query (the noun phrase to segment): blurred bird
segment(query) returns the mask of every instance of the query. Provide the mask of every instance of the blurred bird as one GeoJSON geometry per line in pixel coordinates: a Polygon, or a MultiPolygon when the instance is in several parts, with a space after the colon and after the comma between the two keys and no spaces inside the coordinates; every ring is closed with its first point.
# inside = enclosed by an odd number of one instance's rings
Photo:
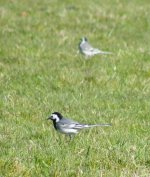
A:
{"type": "Polygon", "coordinates": [[[82,41],[79,43],[79,49],[81,53],[88,57],[89,57],[99,54],[111,54],[113,53],[109,52],[102,51],[96,48],[93,48],[92,45],[90,45],[86,37],[84,37],[80,40],[82,41]]]}
{"type": "Polygon", "coordinates": [[[91,125],[87,124],[80,124],[80,123],[70,119],[64,118],[61,113],[57,112],[53,112],[55,113],[52,113],[50,117],[48,119],[52,120],[53,121],[53,125],[55,129],[56,130],[62,133],[69,135],[71,139],[71,135],[76,134],[82,129],[93,127],[102,126],[111,126],[111,124],[95,124],[91,125]]]}

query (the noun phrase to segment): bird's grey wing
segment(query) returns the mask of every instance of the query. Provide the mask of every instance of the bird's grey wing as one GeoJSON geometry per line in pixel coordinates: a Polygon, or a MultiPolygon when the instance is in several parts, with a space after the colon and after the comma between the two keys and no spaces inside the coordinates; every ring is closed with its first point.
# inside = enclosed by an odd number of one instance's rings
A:
{"type": "Polygon", "coordinates": [[[84,126],[84,124],[80,124],[79,122],[69,119],[63,118],[64,119],[60,119],[62,120],[57,123],[58,124],[62,127],[65,128],[79,129],[82,129],[84,126]]]}
{"type": "Polygon", "coordinates": [[[61,120],[62,123],[66,123],[70,124],[75,123],[76,124],[77,123],[78,125],[78,122],[70,119],[64,118],[62,119],[61,120]]]}
{"type": "Polygon", "coordinates": [[[79,123],[73,120],[64,118],[62,119],[58,122],[62,127],[67,128],[73,128],[76,124],[80,124],[79,123]]]}
{"type": "Polygon", "coordinates": [[[93,47],[87,42],[83,43],[81,46],[82,50],[93,50],[93,47]]]}

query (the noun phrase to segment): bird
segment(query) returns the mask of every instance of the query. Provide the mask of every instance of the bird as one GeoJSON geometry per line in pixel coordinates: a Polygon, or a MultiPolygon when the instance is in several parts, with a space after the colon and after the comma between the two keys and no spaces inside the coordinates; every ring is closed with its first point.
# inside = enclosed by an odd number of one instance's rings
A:
{"type": "Polygon", "coordinates": [[[87,38],[86,37],[82,37],[80,43],[79,44],[79,48],[80,52],[86,56],[87,57],[91,57],[98,54],[113,54],[110,52],[102,51],[96,48],[95,48],[89,43],[87,38]]]}
{"type": "Polygon", "coordinates": [[[78,134],[81,129],[83,129],[92,127],[105,126],[111,126],[111,124],[90,124],[92,125],[88,124],[83,124],[67,118],[63,117],[63,115],[61,113],[57,112],[53,112],[48,119],[53,121],[53,125],[56,131],[57,131],[64,134],[69,135],[69,136],[71,140],[72,135],[78,134]]]}

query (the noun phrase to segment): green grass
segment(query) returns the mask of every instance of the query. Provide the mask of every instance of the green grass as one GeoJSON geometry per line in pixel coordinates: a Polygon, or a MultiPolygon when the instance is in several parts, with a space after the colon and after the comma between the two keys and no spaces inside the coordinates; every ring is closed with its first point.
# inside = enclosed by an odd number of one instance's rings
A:
{"type": "Polygon", "coordinates": [[[7,177],[29,176],[72,177],[146,177],[150,176],[150,52],[149,48],[150,44],[150,4],[148,0],[142,0],[122,1],[113,0],[73,1],[66,0],[62,1],[50,0],[32,0],[24,1],[14,0],[10,1],[0,0],[0,109],[0,177],[7,177]],[[97,128],[83,131],[78,134],[72,142],[68,143],[64,136],[54,131],[52,124],[45,119],[54,111],[59,111],[65,116],[84,123],[112,123],[113,127],[97,128]],[[85,60],[84,56],[77,53],[79,40],[82,36],[86,36],[94,46],[114,53],[110,56],[96,56],[89,60],[85,60]]]}

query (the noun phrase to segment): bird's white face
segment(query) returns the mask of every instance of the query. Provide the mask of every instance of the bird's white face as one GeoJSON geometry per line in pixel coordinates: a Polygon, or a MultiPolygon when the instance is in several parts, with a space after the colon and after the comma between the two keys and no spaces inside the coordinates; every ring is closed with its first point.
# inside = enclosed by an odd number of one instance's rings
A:
{"type": "Polygon", "coordinates": [[[51,116],[51,120],[56,120],[54,121],[59,122],[60,119],[57,114],[52,114],[51,116]]]}
{"type": "Polygon", "coordinates": [[[85,38],[82,38],[79,45],[81,47],[85,42],[85,38]]]}
{"type": "Polygon", "coordinates": [[[86,38],[84,36],[82,39],[82,43],[86,42],[86,38]]]}

